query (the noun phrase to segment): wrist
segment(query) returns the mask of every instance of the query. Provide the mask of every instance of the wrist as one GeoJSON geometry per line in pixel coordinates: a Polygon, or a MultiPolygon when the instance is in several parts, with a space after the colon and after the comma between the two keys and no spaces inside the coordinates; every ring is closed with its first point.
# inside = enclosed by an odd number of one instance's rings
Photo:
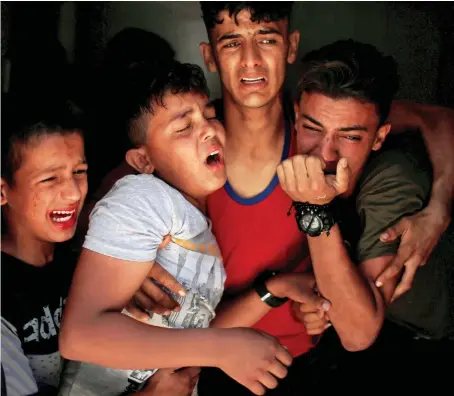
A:
{"type": "Polygon", "coordinates": [[[440,177],[433,182],[432,190],[430,200],[427,207],[435,210],[439,211],[444,214],[450,215],[452,206],[452,202],[454,198],[454,186],[452,182],[452,178],[444,177],[440,177]]]}
{"type": "Polygon", "coordinates": [[[280,298],[284,298],[286,297],[285,286],[285,275],[283,274],[278,274],[268,279],[265,283],[265,285],[269,292],[274,296],[280,298]]]}

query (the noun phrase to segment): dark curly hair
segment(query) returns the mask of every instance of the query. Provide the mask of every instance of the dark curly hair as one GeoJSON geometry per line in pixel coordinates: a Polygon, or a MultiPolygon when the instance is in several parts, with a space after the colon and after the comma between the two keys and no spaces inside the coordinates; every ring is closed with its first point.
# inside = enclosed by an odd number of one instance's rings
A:
{"type": "Polygon", "coordinates": [[[243,10],[248,10],[251,14],[251,22],[265,22],[278,21],[286,18],[290,19],[293,5],[293,1],[279,1],[269,2],[255,1],[233,2],[224,2],[200,1],[202,16],[206,26],[207,30],[212,29],[217,24],[222,24],[223,20],[219,18],[219,14],[223,11],[228,11],[230,17],[234,17],[235,22],[238,24],[237,18],[239,13],[243,10]]]}
{"type": "Polygon", "coordinates": [[[377,108],[380,124],[384,123],[388,116],[392,100],[398,89],[399,83],[396,61],[390,56],[385,56],[377,50],[374,46],[351,40],[341,40],[308,53],[302,58],[302,71],[298,86],[298,101],[304,92],[319,92],[332,98],[355,98],[359,100],[375,104],[377,108]]]}
{"type": "Polygon", "coordinates": [[[143,63],[138,65],[130,70],[130,75],[126,84],[124,92],[124,103],[123,110],[130,141],[133,146],[137,147],[144,143],[146,136],[146,127],[140,121],[141,117],[146,114],[154,114],[155,106],[165,106],[164,101],[165,94],[169,92],[175,95],[192,91],[209,96],[209,91],[203,71],[199,66],[187,63],[181,63],[174,60],[170,60],[159,65],[155,63],[143,63]]]}

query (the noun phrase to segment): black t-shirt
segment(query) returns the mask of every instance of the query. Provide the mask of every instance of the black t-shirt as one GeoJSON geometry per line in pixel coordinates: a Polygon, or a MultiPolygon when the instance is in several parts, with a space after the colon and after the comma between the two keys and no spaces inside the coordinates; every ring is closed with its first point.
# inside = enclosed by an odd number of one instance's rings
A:
{"type": "Polygon", "coordinates": [[[21,375],[29,370],[24,366],[28,363],[39,389],[44,385],[57,386],[62,365],[62,360],[58,350],[58,337],[63,309],[68,293],[77,257],[64,246],[55,250],[53,261],[42,267],[35,267],[3,252],[1,254],[1,266],[2,300],[1,307],[2,325],[6,324],[11,345],[16,346],[14,351],[2,350],[16,363],[3,361],[5,376],[19,374],[8,371],[17,366],[23,365],[20,371],[21,375]],[[23,359],[21,353],[28,359],[23,359]]]}
{"type": "MultiPolygon", "coordinates": [[[[430,195],[431,179],[431,169],[423,143],[417,136],[409,134],[390,139],[385,148],[371,155],[364,169],[352,199],[346,201],[342,200],[337,203],[340,207],[336,212],[339,217],[343,237],[349,242],[351,258],[358,263],[381,256],[396,255],[400,242],[383,243],[378,239],[381,233],[404,217],[412,214],[424,208],[430,195]]],[[[443,338],[454,337],[454,231],[452,223],[424,266],[418,269],[411,289],[389,306],[387,314],[388,318],[420,335],[433,338],[443,338]]]]}

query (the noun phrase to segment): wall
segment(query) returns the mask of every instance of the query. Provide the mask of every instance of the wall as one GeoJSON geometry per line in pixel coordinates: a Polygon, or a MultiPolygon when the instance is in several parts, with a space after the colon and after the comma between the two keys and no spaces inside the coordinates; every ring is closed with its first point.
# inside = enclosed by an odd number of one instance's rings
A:
{"type": "MultiPolygon", "coordinates": [[[[312,2],[303,1],[295,3],[291,27],[300,29],[301,34],[300,53],[306,52],[339,39],[351,38],[375,45],[386,54],[393,55],[400,65],[401,86],[398,96],[431,104],[435,101],[440,40],[439,32],[430,17],[421,9],[404,2],[312,2]]],[[[157,1],[155,2],[113,2],[109,4],[107,15],[107,40],[126,27],[139,27],[159,34],[174,47],[178,60],[200,64],[205,70],[199,51],[198,44],[208,39],[201,16],[198,2],[169,2],[157,1]]],[[[70,16],[74,6],[65,2],[62,12],[61,36],[65,46],[71,53],[74,39],[70,31],[72,27],[70,16]]],[[[207,77],[213,96],[220,96],[220,86],[217,74],[207,72],[207,77]]],[[[290,90],[294,88],[296,79],[296,67],[290,67],[287,84],[290,90]]]]}

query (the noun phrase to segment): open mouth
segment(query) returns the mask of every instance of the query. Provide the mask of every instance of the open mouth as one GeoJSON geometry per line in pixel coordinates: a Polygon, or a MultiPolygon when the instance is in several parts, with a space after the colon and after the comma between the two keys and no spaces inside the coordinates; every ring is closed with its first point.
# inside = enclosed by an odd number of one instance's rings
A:
{"type": "Polygon", "coordinates": [[[241,78],[241,82],[245,84],[256,84],[260,83],[265,82],[265,78],[263,77],[258,77],[256,78],[241,78]]]}
{"type": "Polygon", "coordinates": [[[75,208],[72,210],[52,211],[50,215],[52,221],[56,222],[57,223],[63,223],[68,221],[72,219],[76,212],[75,208]]]}
{"type": "Polygon", "coordinates": [[[208,166],[212,166],[221,165],[222,163],[222,159],[221,155],[220,150],[215,150],[209,154],[206,159],[205,162],[208,166]]]}

